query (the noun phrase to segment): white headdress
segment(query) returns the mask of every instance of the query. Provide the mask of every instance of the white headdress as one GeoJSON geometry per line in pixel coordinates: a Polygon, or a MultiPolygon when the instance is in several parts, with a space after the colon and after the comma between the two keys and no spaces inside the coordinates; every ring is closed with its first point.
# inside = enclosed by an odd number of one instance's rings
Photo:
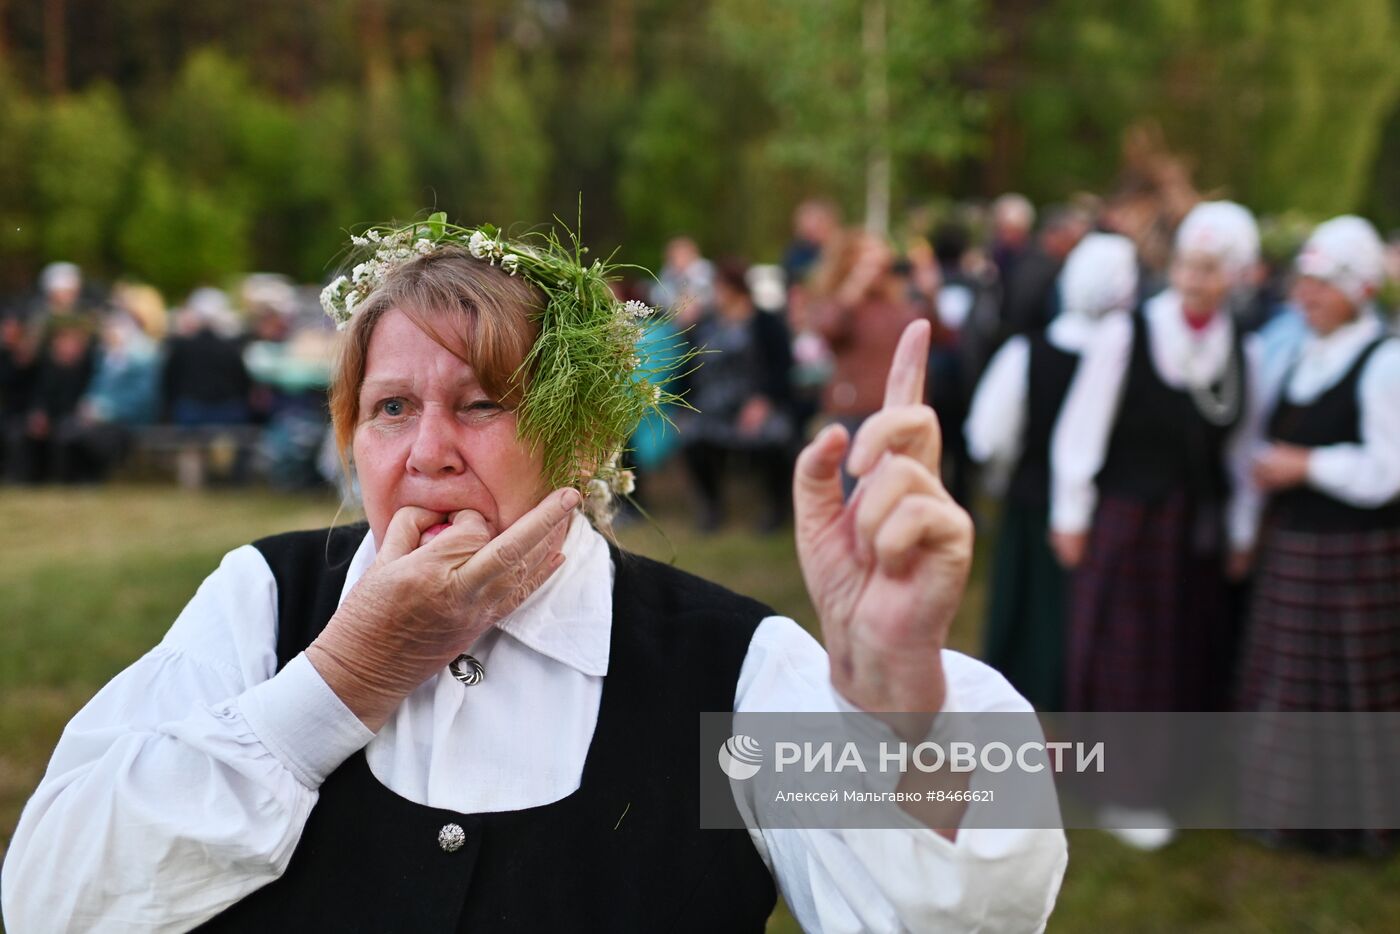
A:
{"type": "Polygon", "coordinates": [[[1297,271],[1302,275],[1324,280],[1342,290],[1355,305],[1362,305],[1373,296],[1385,280],[1385,262],[1384,247],[1375,229],[1368,221],[1353,215],[1344,215],[1325,222],[1316,228],[1305,244],[1296,261],[1297,271]]]}
{"type": "Polygon", "coordinates": [[[1249,210],[1236,203],[1228,201],[1202,202],[1191,210],[1178,228],[1175,244],[1177,253],[1204,253],[1216,258],[1222,263],[1229,278],[1235,283],[1240,282],[1258,260],[1260,253],[1260,238],[1257,224],[1249,210]]]}
{"type": "Polygon", "coordinates": [[[1063,313],[1098,318],[1111,311],[1131,309],[1137,297],[1138,268],[1135,250],[1132,241],[1120,235],[1104,233],[1090,233],[1070,252],[1060,276],[1060,290],[1063,313]]]}

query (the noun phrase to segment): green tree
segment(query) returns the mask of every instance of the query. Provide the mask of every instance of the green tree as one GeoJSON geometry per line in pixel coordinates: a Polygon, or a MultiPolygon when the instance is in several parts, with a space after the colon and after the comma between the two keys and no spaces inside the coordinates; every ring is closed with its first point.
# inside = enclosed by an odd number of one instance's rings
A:
{"type": "Polygon", "coordinates": [[[868,224],[886,228],[894,190],[917,189],[928,164],[949,164],[977,148],[984,106],[980,95],[959,82],[962,73],[986,48],[988,34],[983,0],[949,0],[936,4],[907,0],[838,0],[817,4],[799,0],[776,0],[761,4],[735,0],[716,0],[713,10],[717,33],[736,61],[753,76],[776,118],[769,138],[770,154],[778,165],[812,171],[849,199],[863,189],[868,224]]]}
{"type": "Polygon", "coordinates": [[[519,58],[511,49],[497,48],[494,53],[488,76],[469,106],[468,117],[478,174],[474,194],[478,213],[485,219],[496,218],[505,223],[542,218],[549,172],[552,164],[553,147],[543,124],[541,102],[532,91],[530,78],[519,58]]]}
{"type": "Polygon", "coordinates": [[[249,235],[252,219],[248,202],[228,195],[228,189],[212,190],[170,171],[158,158],[150,158],[142,166],[133,203],[118,236],[123,269],[161,289],[176,299],[200,284],[219,284],[228,277],[249,270],[249,235]]]}
{"type": "Polygon", "coordinates": [[[41,113],[37,107],[12,78],[8,69],[0,67],[0,140],[4,141],[0,148],[0,288],[18,290],[28,286],[38,244],[36,221],[39,215],[33,185],[34,150],[41,113]]]}
{"type": "Polygon", "coordinates": [[[67,259],[95,269],[106,269],[110,255],[109,246],[127,195],[131,169],[137,150],[137,139],[116,92],[106,85],[96,85],[82,93],[48,101],[39,119],[33,149],[33,185],[40,226],[40,248],[43,260],[67,259]]]}
{"type": "Polygon", "coordinates": [[[1343,0],[1345,10],[1276,0],[1218,3],[1207,0],[1150,0],[1129,4],[1105,0],[1057,0],[1038,13],[1026,55],[997,93],[1011,96],[1025,138],[1017,173],[1033,195],[1057,198],[1076,188],[1099,188],[1109,182],[1117,166],[1118,142],[1130,124],[1147,118],[1163,126],[1169,146],[1192,157],[1200,187],[1226,193],[1266,212],[1296,208],[1321,215],[1355,209],[1362,201],[1384,121],[1400,90],[1399,36],[1394,0],[1343,0]]]}
{"type": "Polygon", "coordinates": [[[704,242],[718,239],[719,204],[723,196],[724,158],[733,142],[725,137],[724,127],[712,101],[700,95],[690,82],[672,77],[653,86],[642,101],[636,119],[624,143],[618,181],[621,205],[627,225],[627,249],[637,256],[659,256],[666,237],[685,232],[704,242]]]}

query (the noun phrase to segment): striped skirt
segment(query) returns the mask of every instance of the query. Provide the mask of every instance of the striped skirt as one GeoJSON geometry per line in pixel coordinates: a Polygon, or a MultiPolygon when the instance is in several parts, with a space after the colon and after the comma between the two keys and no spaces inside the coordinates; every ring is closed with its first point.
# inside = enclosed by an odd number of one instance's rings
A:
{"type": "Polygon", "coordinates": [[[1208,711],[1229,709],[1238,628],[1234,616],[1235,602],[1225,574],[1219,506],[1199,506],[1179,492],[1160,502],[1148,503],[1107,494],[1100,499],[1084,560],[1071,581],[1067,686],[1067,709],[1087,711],[1208,711]]]}
{"type": "MultiPolygon", "coordinates": [[[[1400,529],[1364,532],[1309,532],[1272,526],[1261,536],[1252,602],[1244,643],[1237,705],[1243,711],[1400,712],[1400,529]]],[[[1354,814],[1355,826],[1377,827],[1376,814],[1394,818],[1400,778],[1395,737],[1371,720],[1358,718],[1322,737],[1284,718],[1261,720],[1245,740],[1242,805],[1255,826],[1265,828],[1298,823],[1294,815],[1317,812],[1317,802],[1345,802],[1354,814]]],[[[1282,835],[1285,839],[1340,852],[1361,851],[1383,853],[1396,846],[1396,833],[1373,829],[1367,832],[1319,832],[1282,835]]]]}
{"type": "Polygon", "coordinates": [[[1400,529],[1355,533],[1321,533],[1268,528],[1261,537],[1251,609],[1245,638],[1238,707],[1243,710],[1400,711],[1400,529]]]}

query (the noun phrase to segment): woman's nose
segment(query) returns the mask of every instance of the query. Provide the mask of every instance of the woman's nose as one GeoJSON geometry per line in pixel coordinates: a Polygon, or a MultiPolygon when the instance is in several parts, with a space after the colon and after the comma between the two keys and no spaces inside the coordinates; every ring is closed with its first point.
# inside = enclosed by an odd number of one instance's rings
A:
{"type": "Polygon", "coordinates": [[[419,418],[418,429],[410,451],[407,466],[409,470],[426,476],[453,475],[463,473],[466,463],[458,438],[458,425],[453,413],[430,406],[419,418]]]}

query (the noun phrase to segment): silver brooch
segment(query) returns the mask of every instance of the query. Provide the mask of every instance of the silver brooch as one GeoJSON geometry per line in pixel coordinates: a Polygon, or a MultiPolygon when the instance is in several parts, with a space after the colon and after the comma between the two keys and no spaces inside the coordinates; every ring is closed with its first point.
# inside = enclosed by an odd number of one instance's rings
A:
{"type": "Polygon", "coordinates": [[[442,850],[449,853],[454,852],[461,848],[465,842],[466,836],[464,829],[456,823],[448,823],[441,828],[438,835],[438,843],[442,850]]]}
{"type": "Polygon", "coordinates": [[[471,655],[463,653],[451,662],[448,667],[451,673],[458,681],[467,686],[475,685],[485,679],[485,669],[481,662],[471,655]]]}

